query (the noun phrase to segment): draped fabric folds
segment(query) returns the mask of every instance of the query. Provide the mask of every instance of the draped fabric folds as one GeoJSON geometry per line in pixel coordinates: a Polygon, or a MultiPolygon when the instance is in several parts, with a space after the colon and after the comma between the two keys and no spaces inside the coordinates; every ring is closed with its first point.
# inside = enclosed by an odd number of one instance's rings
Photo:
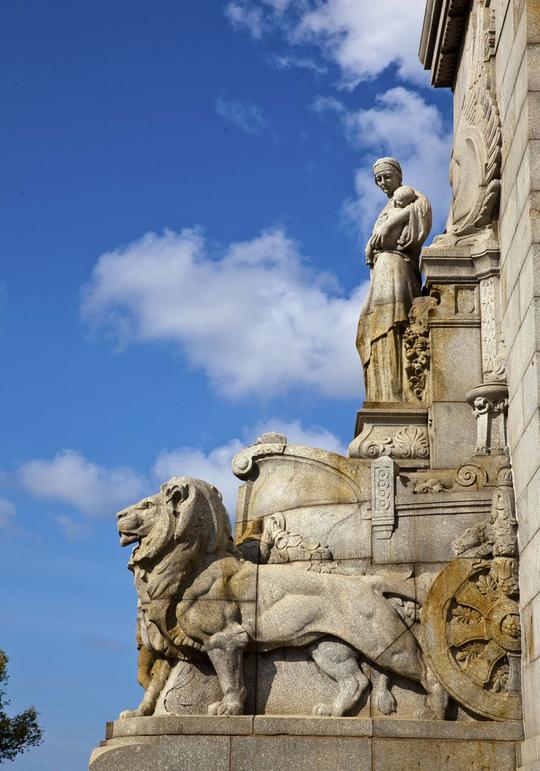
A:
{"type": "MultiPolygon", "coordinates": [[[[419,268],[420,250],[431,229],[431,208],[428,200],[416,190],[417,199],[408,206],[408,220],[395,244],[388,244],[395,247],[375,250],[369,291],[359,319],[357,339],[357,347],[364,369],[367,402],[401,401],[405,399],[403,385],[402,334],[408,323],[408,315],[413,299],[421,294],[421,278],[419,268]]],[[[372,240],[376,235],[379,228],[386,220],[393,203],[392,198],[380,214],[374,226],[372,240]]]]}

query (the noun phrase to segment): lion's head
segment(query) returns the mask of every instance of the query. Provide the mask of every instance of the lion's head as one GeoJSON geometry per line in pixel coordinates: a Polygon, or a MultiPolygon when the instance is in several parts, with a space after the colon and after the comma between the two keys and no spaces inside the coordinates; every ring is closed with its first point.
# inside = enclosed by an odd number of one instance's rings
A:
{"type": "Polygon", "coordinates": [[[166,591],[171,593],[174,584],[178,585],[189,568],[199,555],[223,551],[231,544],[229,518],[218,490],[207,482],[189,477],[174,477],[161,486],[158,493],[120,511],[117,516],[118,528],[121,546],[138,542],[131,561],[132,566],[137,566],[148,575],[148,593],[150,597],[159,597],[166,591]]]}

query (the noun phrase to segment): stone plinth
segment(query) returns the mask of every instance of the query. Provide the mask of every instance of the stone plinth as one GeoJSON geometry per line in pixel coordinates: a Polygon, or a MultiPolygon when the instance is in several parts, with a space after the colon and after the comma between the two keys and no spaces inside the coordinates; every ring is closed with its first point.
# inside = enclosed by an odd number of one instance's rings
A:
{"type": "Polygon", "coordinates": [[[376,404],[367,403],[358,412],[356,421],[355,438],[349,446],[349,455],[353,458],[362,458],[372,460],[384,456],[392,458],[403,468],[423,468],[429,466],[430,448],[428,432],[428,410],[419,404],[395,403],[376,404]]]}
{"type": "Polygon", "coordinates": [[[479,769],[486,771],[513,771],[518,768],[517,747],[522,735],[521,724],[462,721],[433,721],[349,718],[248,716],[227,717],[185,716],[161,718],[133,718],[107,723],[107,739],[92,754],[89,771],[230,771],[267,771],[286,767],[301,771],[320,769],[327,771],[388,771],[405,767],[419,771],[479,769]]]}

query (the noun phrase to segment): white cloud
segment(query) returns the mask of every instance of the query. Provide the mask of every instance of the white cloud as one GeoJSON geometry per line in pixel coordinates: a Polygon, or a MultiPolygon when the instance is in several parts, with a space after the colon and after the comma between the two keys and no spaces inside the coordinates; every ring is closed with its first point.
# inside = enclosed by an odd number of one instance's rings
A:
{"type": "Polygon", "coordinates": [[[173,450],[162,452],[157,458],[153,468],[154,477],[161,482],[165,481],[174,475],[190,476],[208,481],[221,491],[226,508],[232,515],[235,510],[236,492],[240,483],[231,470],[231,462],[233,457],[243,447],[243,443],[238,439],[232,439],[231,441],[206,453],[198,448],[190,447],[183,447],[173,450]]]}
{"type": "Polygon", "coordinates": [[[180,344],[191,364],[205,372],[219,392],[235,397],[253,393],[265,399],[293,387],[303,387],[328,396],[352,397],[361,395],[361,367],[355,348],[356,326],[365,290],[364,284],[347,297],[340,293],[334,277],[329,274],[315,272],[302,258],[297,244],[278,228],[248,241],[232,243],[218,259],[213,258],[201,233],[193,230],[160,234],[148,233],[143,238],[100,257],[83,295],[82,313],[88,323],[106,328],[119,341],[167,341],[180,344]]]}
{"type": "Polygon", "coordinates": [[[259,8],[250,8],[243,2],[229,2],[225,8],[225,13],[234,28],[247,31],[254,39],[258,39],[262,36],[263,30],[263,21],[264,17],[263,10],[259,8]]]}
{"type": "Polygon", "coordinates": [[[16,511],[15,505],[10,501],[4,498],[0,498],[0,531],[7,531],[11,530],[16,511]]]}
{"type": "Polygon", "coordinates": [[[235,126],[248,135],[258,135],[263,131],[267,124],[266,120],[260,107],[254,103],[237,101],[228,101],[221,97],[216,100],[216,112],[221,118],[235,126]]]}
{"type": "MultiPolygon", "coordinates": [[[[22,486],[37,498],[53,500],[71,506],[83,515],[82,520],[64,513],[56,517],[56,522],[68,540],[78,539],[88,533],[88,517],[113,514],[119,510],[158,490],[160,484],[175,475],[190,476],[206,480],[220,489],[230,514],[234,513],[238,486],[241,482],[232,474],[231,461],[242,448],[252,443],[262,434],[271,431],[286,434],[289,443],[317,447],[346,455],[346,447],[339,437],[322,427],[305,427],[298,421],[285,421],[279,418],[270,418],[242,431],[242,438],[233,438],[224,444],[206,452],[197,447],[182,447],[161,452],[147,475],[142,475],[127,467],[109,469],[96,465],[74,450],[62,450],[52,460],[36,459],[22,465],[17,473],[22,486]]],[[[9,525],[16,508],[7,500],[0,498],[0,530],[9,525]]]]}
{"type": "Polygon", "coordinates": [[[335,61],[341,69],[344,85],[353,88],[360,82],[374,78],[391,64],[396,64],[401,77],[408,80],[427,82],[418,59],[418,48],[426,0],[375,0],[328,0],[322,3],[310,4],[312,9],[302,14],[296,30],[298,40],[316,43],[327,57],[335,61]]]}
{"type": "Polygon", "coordinates": [[[157,458],[153,468],[153,474],[157,481],[162,482],[174,475],[185,475],[204,479],[210,482],[220,490],[229,513],[234,514],[238,487],[242,483],[231,473],[231,460],[244,446],[255,441],[261,434],[271,431],[286,434],[289,443],[312,447],[317,447],[342,454],[346,454],[347,450],[341,439],[324,428],[316,427],[303,427],[299,421],[284,421],[278,418],[270,418],[243,432],[244,440],[236,438],[206,453],[198,448],[186,447],[162,452],[157,458]]]}
{"type": "MultiPolygon", "coordinates": [[[[38,498],[53,499],[73,506],[83,513],[90,515],[109,515],[144,494],[145,480],[128,467],[106,469],[85,459],[81,453],[75,450],[62,450],[52,460],[40,459],[31,460],[21,466],[17,472],[23,487],[38,498]]],[[[68,522],[64,516],[58,523],[66,530],[73,532],[73,522],[68,522]]]]}
{"type": "Polygon", "coordinates": [[[310,44],[319,48],[324,57],[339,66],[343,87],[352,88],[362,81],[372,80],[393,63],[397,68],[399,76],[406,80],[427,84],[427,78],[418,59],[418,51],[425,4],[425,0],[337,0],[304,0],[294,3],[289,0],[236,0],[227,4],[226,14],[235,28],[247,31],[253,38],[258,39],[269,29],[279,29],[290,46],[310,44]]]}
{"type": "MultiPolygon", "coordinates": [[[[405,182],[420,190],[430,199],[434,212],[433,236],[443,229],[449,205],[450,191],[447,172],[452,137],[451,128],[445,125],[441,114],[435,105],[429,104],[416,92],[397,86],[376,97],[376,105],[368,109],[353,111],[346,110],[343,104],[331,97],[318,97],[312,106],[319,113],[330,111],[338,115],[342,121],[347,138],[351,143],[373,159],[381,155],[391,155],[398,158],[403,168],[405,182]]],[[[355,222],[363,238],[369,234],[373,223],[384,202],[384,196],[374,183],[371,164],[366,162],[355,174],[356,198],[346,204],[347,217],[355,222]]]]}
{"type": "Polygon", "coordinates": [[[328,72],[328,67],[315,61],[313,58],[308,57],[282,54],[274,54],[269,57],[269,61],[276,69],[280,70],[301,69],[308,70],[320,75],[328,72]]]}

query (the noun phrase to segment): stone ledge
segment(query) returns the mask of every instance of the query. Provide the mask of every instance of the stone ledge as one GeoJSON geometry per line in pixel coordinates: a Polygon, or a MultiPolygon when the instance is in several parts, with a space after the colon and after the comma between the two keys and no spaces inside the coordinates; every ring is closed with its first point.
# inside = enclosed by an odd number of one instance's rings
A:
{"type": "Polygon", "coordinates": [[[107,723],[106,734],[107,739],[122,737],[175,735],[253,735],[253,727],[254,715],[229,716],[184,715],[182,716],[159,716],[126,718],[107,723]]]}
{"type": "Polygon", "coordinates": [[[521,722],[457,721],[447,721],[403,720],[391,718],[365,718],[255,715],[220,717],[197,715],[187,715],[174,717],[143,717],[127,718],[107,723],[107,739],[180,735],[211,735],[216,736],[265,735],[410,738],[493,741],[520,741],[524,737],[521,722]]]}
{"type": "MultiPolygon", "coordinates": [[[[200,716],[129,718],[108,724],[109,738],[92,752],[90,771],[232,771],[277,771],[293,768],[297,771],[352,771],[388,771],[406,766],[411,771],[431,771],[440,767],[450,771],[481,768],[485,771],[515,771],[518,743],[522,736],[522,724],[464,721],[431,721],[378,718],[373,719],[260,715],[254,716],[212,717],[200,716]]],[[[526,771],[537,771],[531,765],[526,771]]]]}

